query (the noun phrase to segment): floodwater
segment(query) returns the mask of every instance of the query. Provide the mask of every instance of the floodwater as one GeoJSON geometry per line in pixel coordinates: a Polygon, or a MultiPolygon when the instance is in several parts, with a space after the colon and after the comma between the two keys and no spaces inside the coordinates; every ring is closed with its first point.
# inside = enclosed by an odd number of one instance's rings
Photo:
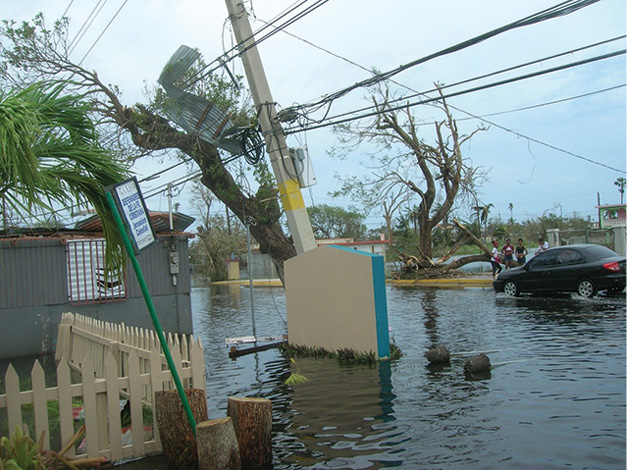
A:
{"type": "MultiPolygon", "coordinates": [[[[264,397],[272,400],[274,469],[377,469],[387,467],[410,469],[490,469],[517,468],[560,469],[564,468],[625,469],[626,297],[584,299],[576,296],[510,298],[486,288],[447,289],[387,286],[390,335],[405,355],[400,360],[371,367],[343,367],[331,360],[297,359],[294,365],[273,349],[230,360],[224,338],[251,335],[252,329],[249,288],[228,285],[192,289],[195,334],[201,337],[205,350],[209,418],[225,417],[228,396],[264,397]],[[486,352],[494,366],[488,377],[473,379],[464,377],[463,363],[477,352],[486,352]],[[444,345],[452,352],[451,366],[436,370],[428,368],[424,353],[432,346],[444,345]],[[310,379],[293,387],[283,384],[292,370],[310,379]]],[[[285,295],[280,288],[254,289],[255,325],[257,336],[285,334],[285,295]]]]}

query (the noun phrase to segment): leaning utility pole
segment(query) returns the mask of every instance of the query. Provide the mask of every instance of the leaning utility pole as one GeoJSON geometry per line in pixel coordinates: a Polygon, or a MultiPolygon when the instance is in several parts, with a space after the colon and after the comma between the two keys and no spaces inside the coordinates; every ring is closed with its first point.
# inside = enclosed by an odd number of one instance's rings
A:
{"type": "Polygon", "coordinates": [[[292,163],[282,127],[278,121],[275,103],[272,97],[245,8],[241,0],[226,0],[227,7],[235,36],[241,56],[247,80],[249,84],[274,174],[277,180],[282,203],[286,214],[289,227],[298,255],[317,247],[298,181],[296,171],[292,163]]]}

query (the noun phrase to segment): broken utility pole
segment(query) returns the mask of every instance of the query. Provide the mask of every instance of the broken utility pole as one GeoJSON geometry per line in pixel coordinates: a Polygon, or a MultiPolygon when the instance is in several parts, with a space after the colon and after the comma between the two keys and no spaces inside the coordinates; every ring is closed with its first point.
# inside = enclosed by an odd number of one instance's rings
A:
{"type": "Polygon", "coordinates": [[[298,181],[297,175],[290,157],[283,130],[277,119],[276,107],[268,84],[249,21],[247,12],[241,0],[226,0],[230,19],[241,56],[246,76],[248,81],[271,162],[273,171],[278,183],[278,187],[282,202],[287,218],[289,230],[293,238],[297,255],[317,247],[298,181]]]}

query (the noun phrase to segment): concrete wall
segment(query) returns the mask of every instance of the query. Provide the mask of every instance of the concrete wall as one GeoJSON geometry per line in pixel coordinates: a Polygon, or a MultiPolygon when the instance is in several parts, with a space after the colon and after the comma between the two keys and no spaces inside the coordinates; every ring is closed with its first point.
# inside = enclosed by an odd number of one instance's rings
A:
{"type": "Polygon", "coordinates": [[[321,347],[330,351],[347,348],[362,352],[373,352],[380,357],[389,356],[389,340],[383,257],[355,250],[332,246],[321,246],[285,262],[286,300],[288,323],[288,340],[291,344],[310,347],[321,347]]]}

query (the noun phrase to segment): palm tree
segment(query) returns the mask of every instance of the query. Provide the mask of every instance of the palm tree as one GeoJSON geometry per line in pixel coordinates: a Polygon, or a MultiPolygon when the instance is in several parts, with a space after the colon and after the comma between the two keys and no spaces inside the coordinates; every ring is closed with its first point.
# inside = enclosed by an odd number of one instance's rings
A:
{"type": "Polygon", "coordinates": [[[123,181],[128,175],[126,167],[100,147],[93,123],[89,117],[91,108],[82,96],[64,94],[64,84],[47,85],[39,83],[22,90],[0,94],[0,197],[5,208],[3,212],[10,210],[22,217],[39,215],[54,210],[54,206],[79,207],[93,206],[103,223],[103,231],[108,243],[108,262],[119,262],[121,258],[121,242],[102,187],[123,181]]]}
{"type": "Polygon", "coordinates": [[[471,208],[476,211],[477,215],[477,222],[480,228],[480,223],[484,224],[484,233],[487,232],[487,227],[489,216],[490,209],[495,206],[491,203],[482,206],[478,205],[471,208]]]}
{"type": "Polygon", "coordinates": [[[618,190],[621,196],[621,200],[620,203],[623,204],[623,198],[625,190],[625,187],[627,183],[627,179],[624,177],[619,177],[614,183],[617,187],[618,185],[618,190]]]}
{"type": "Polygon", "coordinates": [[[510,212],[510,225],[512,225],[514,224],[513,213],[514,204],[510,202],[508,205],[508,209],[510,212]]]}

